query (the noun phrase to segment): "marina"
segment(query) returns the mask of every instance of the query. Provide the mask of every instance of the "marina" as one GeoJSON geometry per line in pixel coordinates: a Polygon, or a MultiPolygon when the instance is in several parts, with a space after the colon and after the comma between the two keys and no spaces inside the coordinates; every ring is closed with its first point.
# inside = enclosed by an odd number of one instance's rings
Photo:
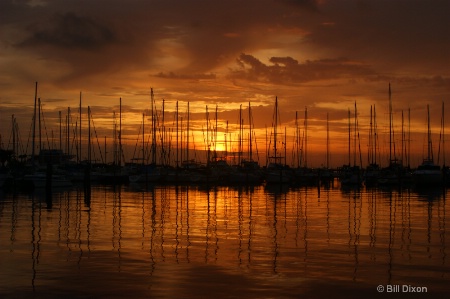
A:
{"type": "Polygon", "coordinates": [[[308,163],[308,111],[306,106],[303,127],[299,125],[297,111],[295,115],[294,140],[289,144],[287,140],[287,126],[281,124],[278,97],[275,97],[271,129],[266,128],[264,151],[259,150],[253,123],[253,115],[250,101],[247,110],[247,125],[244,125],[242,103],[239,109],[238,126],[234,128],[234,139],[229,131],[227,119],[225,134],[219,139],[218,104],[215,110],[215,119],[211,119],[207,104],[205,116],[206,126],[201,128],[204,149],[197,149],[194,135],[190,136],[190,107],[188,101],[186,115],[187,123],[184,129],[177,100],[173,122],[166,122],[165,100],[158,112],[152,87],[150,91],[150,111],[147,117],[150,121],[150,132],[146,134],[145,125],[146,114],[142,113],[142,122],[139,128],[132,158],[125,158],[122,128],[122,98],[119,99],[119,114],[113,113],[112,142],[109,146],[113,154],[112,161],[106,160],[108,152],[106,138],[101,149],[90,105],[87,107],[87,129],[82,130],[83,116],[82,95],[80,91],[78,114],[74,127],[70,106],[67,110],[65,129],[63,130],[61,110],[59,113],[59,148],[55,144],[55,139],[50,143],[47,130],[42,128],[43,113],[41,100],[38,96],[38,81],[35,88],[34,110],[31,126],[31,153],[27,153],[29,139],[25,147],[20,137],[16,118],[12,115],[11,130],[12,141],[5,150],[0,147],[1,167],[0,188],[12,189],[21,188],[46,188],[70,186],[71,182],[98,183],[113,185],[132,183],[187,184],[204,184],[210,187],[215,186],[275,184],[304,185],[316,186],[338,178],[342,185],[362,186],[429,187],[446,187],[450,185],[450,170],[446,164],[444,103],[442,103],[441,125],[439,135],[437,160],[442,159],[442,166],[435,162],[430,121],[430,108],[427,104],[427,154],[422,163],[415,168],[411,167],[411,137],[406,138],[402,111],[401,141],[396,140],[394,133],[391,84],[388,85],[389,112],[389,126],[388,159],[380,154],[375,108],[370,105],[370,127],[368,136],[367,161],[363,163],[357,105],[355,100],[353,114],[348,108],[348,163],[334,168],[330,167],[329,113],[326,118],[326,146],[325,164],[320,167],[310,167],[308,163]],[[265,155],[265,161],[259,158],[260,153],[265,155]],[[382,168],[379,159],[388,165],[382,168]],[[45,134],[47,141],[42,140],[45,134]]]}
{"type": "Polygon", "coordinates": [[[0,299],[102,298],[281,298],[450,298],[448,221],[450,186],[448,102],[450,98],[449,21],[450,1],[333,1],[311,0],[195,1],[98,1],[0,0],[0,299]]]}

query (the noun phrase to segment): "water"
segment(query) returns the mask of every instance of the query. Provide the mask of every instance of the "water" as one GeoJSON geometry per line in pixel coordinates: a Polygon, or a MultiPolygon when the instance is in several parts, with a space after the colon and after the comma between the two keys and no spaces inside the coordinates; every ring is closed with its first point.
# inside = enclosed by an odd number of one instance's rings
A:
{"type": "Polygon", "coordinates": [[[382,285],[384,292],[399,290],[395,296],[401,298],[443,296],[450,294],[447,220],[448,206],[442,190],[343,190],[337,184],[333,187],[292,187],[217,188],[154,186],[148,189],[141,186],[105,187],[93,185],[89,199],[82,187],[49,194],[38,192],[31,194],[2,194],[0,201],[0,298],[8,298],[199,298],[209,297],[222,298],[380,298],[377,286],[382,285]],[[411,293],[411,287],[422,290],[428,293],[411,293]]]}

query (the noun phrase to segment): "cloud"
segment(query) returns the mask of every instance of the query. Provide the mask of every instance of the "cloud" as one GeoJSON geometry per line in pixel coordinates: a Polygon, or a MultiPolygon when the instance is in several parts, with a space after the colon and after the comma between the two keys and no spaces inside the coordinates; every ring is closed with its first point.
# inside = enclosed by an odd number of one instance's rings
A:
{"type": "Polygon", "coordinates": [[[325,23],[332,23],[334,26],[317,26],[304,43],[316,49],[320,49],[323,55],[343,56],[362,61],[370,61],[380,69],[385,69],[391,72],[422,72],[422,74],[434,75],[438,72],[444,72],[450,62],[447,54],[450,50],[450,26],[446,26],[448,17],[446,12],[450,10],[450,2],[438,0],[430,1],[330,1],[322,7],[322,15],[325,23]]]}
{"type": "Polygon", "coordinates": [[[289,115],[282,119],[292,119],[295,111],[309,106],[313,117],[316,103],[359,101],[386,103],[388,81],[393,85],[394,106],[423,105],[424,99],[439,102],[449,97],[449,78],[450,26],[446,26],[450,1],[386,1],[240,0],[217,1],[207,0],[125,1],[48,0],[44,1],[4,0],[0,2],[0,74],[3,100],[25,103],[32,102],[34,81],[42,83],[42,98],[74,98],[67,103],[75,103],[79,91],[86,92],[86,104],[90,101],[110,112],[120,96],[136,107],[147,101],[149,88],[154,87],[158,99],[189,101],[203,104],[216,103],[232,103],[238,107],[240,102],[264,103],[264,107],[254,109],[262,115],[258,125],[263,126],[271,116],[272,101],[277,95],[283,109],[289,115]]]}
{"type": "Polygon", "coordinates": [[[311,61],[308,60],[303,63],[300,63],[292,57],[271,57],[269,61],[271,65],[265,64],[251,55],[247,54],[241,54],[237,60],[238,68],[231,71],[230,78],[244,79],[252,81],[267,82],[278,84],[299,84],[308,82],[343,78],[352,79],[368,78],[375,75],[375,72],[368,66],[345,59],[326,59],[311,61]]]}
{"type": "Polygon", "coordinates": [[[319,1],[317,0],[277,0],[294,6],[300,6],[298,7],[309,9],[315,11],[317,11],[319,8],[319,1]]]}
{"type": "Polygon", "coordinates": [[[177,74],[173,72],[163,73],[165,72],[161,72],[154,76],[166,79],[178,79],[197,80],[201,80],[216,79],[216,75],[212,73],[206,74],[177,74]]]}
{"type": "Polygon", "coordinates": [[[52,46],[75,50],[77,49],[96,50],[100,47],[117,42],[115,34],[108,26],[100,23],[86,16],[80,16],[72,12],[70,12],[63,15],[59,14],[52,17],[45,22],[30,25],[28,30],[32,33],[31,37],[22,42],[19,46],[21,47],[52,46]]]}
{"type": "Polygon", "coordinates": [[[271,0],[249,1],[215,1],[197,0],[194,4],[176,0],[158,1],[129,1],[125,4],[119,0],[103,1],[50,1],[38,6],[30,6],[28,2],[2,1],[3,13],[0,12],[3,22],[8,22],[7,34],[1,35],[1,43],[10,44],[24,54],[28,53],[37,60],[57,62],[59,66],[52,65],[51,67],[66,70],[60,75],[59,84],[64,84],[81,82],[84,77],[90,81],[104,79],[105,74],[110,81],[112,75],[117,74],[131,74],[150,75],[155,73],[198,74],[212,73],[217,68],[232,62],[239,53],[271,46],[266,36],[276,37],[285,30],[302,27],[295,22],[305,23],[310,22],[305,18],[299,18],[299,12],[311,13],[309,7],[314,6],[315,1],[277,1],[271,0]],[[297,9],[292,9],[294,3],[297,9]],[[273,28],[279,28],[274,33],[273,28]]]}

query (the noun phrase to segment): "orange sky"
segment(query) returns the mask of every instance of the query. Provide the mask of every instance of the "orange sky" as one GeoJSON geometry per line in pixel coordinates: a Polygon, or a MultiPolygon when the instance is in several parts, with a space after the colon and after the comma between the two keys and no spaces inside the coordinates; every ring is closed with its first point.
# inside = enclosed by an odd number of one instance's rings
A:
{"type": "MultiPolygon", "coordinates": [[[[202,126],[206,125],[204,108],[208,105],[211,122],[215,122],[214,109],[218,106],[218,125],[224,129],[227,119],[231,128],[238,124],[240,104],[246,107],[251,102],[261,164],[264,164],[265,128],[271,126],[274,100],[278,96],[282,129],[287,131],[288,157],[292,156],[295,115],[297,110],[302,127],[305,106],[308,110],[308,167],[325,164],[325,137],[327,112],[330,120],[331,163],[335,166],[347,163],[347,111],[357,103],[362,163],[367,164],[367,155],[370,106],[376,105],[381,164],[385,164],[388,145],[388,85],[391,81],[397,152],[401,142],[401,114],[404,113],[404,130],[408,129],[408,108],[411,112],[411,165],[419,164],[425,151],[426,105],[430,104],[434,152],[437,160],[442,102],[450,100],[450,26],[447,15],[450,8],[449,1],[328,1],[324,0],[192,1],[171,0],[161,1],[110,1],[2,0],[0,4],[0,126],[2,148],[10,146],[11,114],[15,115],[19,125],[22,142],[26,145],[32,116],[35,81],[39,82],[39,96],[42,100],[48,135],[59,130],[57,120],[59,111],[66,115],[67,107],[71,107],[75,123],[80,90],[83,94],[83,106],[91,106],[98,135],[112,137],[113,110],[118,113],[119,97],[123,102],[123,138],[129,145],[126,157],[131,159],[143,113],[150,108],[150,88],[154,89],[157,108],[161,110],[163,98],[166,102],[166,119],[173,128],[175,104],[179,100],[180,117],[185,117],[187,102],[190,102],[197,149],[204,148],[202,126]]],[[[244,125],[248,121],[244,111],[244,125]]],[[[229,133],[234,140],[236,133],[229,133]]]]}

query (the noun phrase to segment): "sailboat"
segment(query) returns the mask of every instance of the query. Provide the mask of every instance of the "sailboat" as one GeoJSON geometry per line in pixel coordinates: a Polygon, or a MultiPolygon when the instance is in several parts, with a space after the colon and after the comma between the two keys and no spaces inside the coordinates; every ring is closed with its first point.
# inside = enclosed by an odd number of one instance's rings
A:
{"type": "MultiPolygon", "coordinates": [[[[303,155],[301,159],[298,159],[298,162],[303,162],[303,166],[299,165],[293,170],[293,175],[295,183],[305,185],[317,184],[319,177],[317,172],[307,166],[307,162],[308,144],[307,145],[308,137],[308,122],[307,109],[305,106],[304,130],[304,139],[303,137],[304,149],[302,144],[303,155]]],[[[296,126],[298,128],[297,115],[296,115],[296,126]]],[[[298,135],[299,130],[296,128],[296,133],[298,139],[298,135]]],[[[297,157],[301,156],[298,152],[297,157]]],[[[299,149],[299,146],[296,147],[299,149]]],[[[297,144],[299,143],[297,140],[297,144]]]]}
{"type": "Polygon", "coordinates": [[[145,116],[143,113],[142,122],[142,156],[141,165],[137,166],[137,170],[132,171],[129,177],[129,181],[133,183],[153,183],[160,182],[163,178],[162,171],[162,167],[156,165],[156,147],[157,117],[155,101],[154,97],[153,88],[150,89],[151,111],[151,133],[152,139],[150,151],[151,160],[150,163],[144,163],[148,160],[145,149],[146,148],[145,139],[145,116]]]}
{"type": "Polygon", "coordinates": [[[450,184],[450,167],[446,165],[446,154],[445,135],[445,115],[444,117],[445,111],[444,106],[444,102],[442,102],[442,109],[441,122],[441,126],[442,142],[443,154],[442,152],[443,161],[443,165],[442,169],[443,175],[443,182],[445,186],[449,186],[450,184]]]}
{"type": "Polygon", "coordinates": [[[413,173],[413,179],[416,186],[423,186],[438,185],[443,183],[443,174],[441,170],[439,165],[434,164],[433,158],[432,143],[431,139],[430,118],[429,105],[427,105],[427,157],[423,161],[413,173]]]}
{"type": "MultiPolygon", "coordinates": [[[[240,160],[239,166],[233,168],[233,172],[229,177],[229,182],[232,184],[244,184],[249,185],[258,184],[262,182],[262,173],[258,162],[253,159],[253,144],[254,140],[252,141],[253,128],[252,127],[253,123],[253,119],[250,102],[249,101],[248,108],[248,121],[249,125],[248,140],[248,158],[240,160]]],[[[239,156],[242,151],[243,130],[243,123],[244,122],[240,121],[239,132],[239,156]]],[[[242,112],[240,108],[240,118],[242,118],[242,112]]]]}
{"type": "Polygon", "coordinates": [[[118,185],[130,182],[129,181],[129,174],[125,172],[122,164],[123,160],[122,135],[122,97],[119,100],[119,127],[117,130],[116,115],[114,111],[113,116],[113,136],[114,144],[113,142],[114,150],[113,149],[114,156],[113,163],[109,165],[105,169],[99,170],[97,178],[98,178],[99,183],[109,185],[118,185]]]}
{"type": "Polygon", "coordinates": [[[329,116],[327,112],[327,120],[326,127],[327,131],[326,136],[326,163],[325,167],[320,168],[318,171],[319,178],[322,183],[328,183],[333,181],[334,179],[334,174],[332,170],[330,168],[330,158],[329,147],[330,143],[329,134],[329,116]]]}
{"type": "Polygon", "coordinates": [[[71,183],[64,174],[57,173],[55,165],[62,163],[64,159],[70,158],[70,155],[67,156],[63,154],[61,150],[51,149],[43,149],[41,139],[42,139],[41,124],[41,109],[42,107],[40,98],[37,98],[37,90],[38,84],[36,81],[35,92],[34,111],[32,123],[33,128],[32,143],[31,173],[25,174],[22,178],[22,182],[23,186],[30,186],[33,188],[47,188],[49,189],[53,187],[69,187],[73,185],[71,183]],[[36,121],[38,125],[39,149],[38,161],[35,161],[36,129],[36,121]]]}
{"type": "Polygon", "coordinates": [[[402,162],[399,158],[398,160],[395,149],[395,142],[393,126],[392,98],[391,97],[391,86],[389,82],[389,163],[388,167],[382,168],[380,172],[377,182],[380,185],[399,185],[403,183],[403,179],[405,175],[405,170],[402,162]]]}
{"type": "Polygon", "coordinates": [[[14,150],[7,150],[0,148],[0,189],[4,188],[6,189],[13,181],[13,176],[10,168],[9,165],[13,159],[15,152],[14,150]]]}
{"type": "Polygon", "coordinates": [[[357,149],[356,151],[357,129],[357,116],[356,101],[355,103],[355,107],[354,128],[354,142],[353,157],[354,155],[353,162],[353,167],[351,164],[351,121],[350,108],[348,111],[348,165],[343,165],[339,170],[339,177],[341,185],[352,186],[358,186],[362,183],[361,170],[360,165],[356,165],[356,157],[357,149]]]}
{"type": "Polygon", "coordinates": [[[278,111],[278,101],[276,96],[275,103],[274,113],[273,120],[274,118],[273,127],[273,155],[268,157],[269,158],[269,162],[266,169],[265,178],[266,183],[271,184],[276,184],[289,183],[291,179],[291,175],[289,174],[288,167],[282,161],[285,157],[281,156],[278,151],[277,147],[278,123],[279,122],[278,117],[279,112],[278,111]]]}
{"type": "MultiPolygon", "coordinates": [[[[181,123],[181,147],[182,147],[180,151],[181,155],[181,161],[180,166],[175,168],[173,172],[169,172],[169,173],[166,177],[166,183],[175,182],[181,184],[198,184],[202,183],[207,182],[207,172],[205,167],[198,161],[190,157],[191,149],[190,142],[194,140],[194,134],[192,134],[190,126],[190,102],[187,102],[187,108],[186,117],[187,121],[186,126],[186,131],[183,127],[183,123],[181,123]],[[184,135],[184,141],[182,140],[184,135]]],[[[195,142],[194,144],[194,153],[195,151],[195,142]]]]}
{"type": "Polygon", "coordinates": [[[378,180],[380,173],[380,168],[378,163],[377,165],[377,134],[376,115],[376,111],[375,106],[371,106],[370,115],[369,143],[369,150],[368,155],[369,163],[365,170],[364,175],[364,181],[366,186],[372,186],[376,184],[378,180]]]}

